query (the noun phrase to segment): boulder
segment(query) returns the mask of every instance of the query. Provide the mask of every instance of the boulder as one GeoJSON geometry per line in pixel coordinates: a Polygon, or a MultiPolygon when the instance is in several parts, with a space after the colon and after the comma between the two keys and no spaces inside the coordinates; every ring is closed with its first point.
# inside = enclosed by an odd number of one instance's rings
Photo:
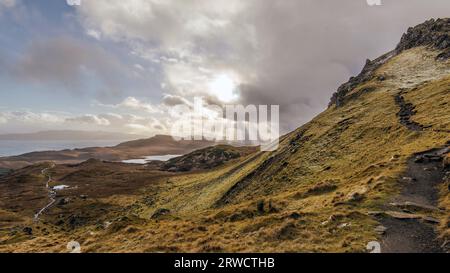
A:
{"type": "Polygon", "coordinates": [[[395,203],[391,203],[390,205],[403,209],[407,210],[418,211],[418,210],[425,211],[435,211],[439,210],[438,208],[434,206],[416,203],[415,202],[405,201],[407,202],[395,203]]]}
{"type": "Polygon", "coordinates": [[[62,206],[68,204],[70,202],[70,198],[62,198],[58,201],[57,205],[60,206],[62,206]]]}
{"type": "Polygon", "coordinates": [[[446,168],[450,168],[450,153],[446,155],[443,160],[443,167],[446,168]]]}
{"type": "Polygon", "coordinates": [[[440,222],[439,220],[433,217],[429,216],[425,216],[421,219],[423,219],[423,221],[428,223],[435,224],[439,224],[440,222]]]}
{"type": "Polygon", "coordinates": [[[375,232],[381,235],[383,235],[387,230],[388,229],[384,226],[380,225],[381,226],[377,226],[374,230],[375,232]]]}
{"type": "Polygon", "coordinates": [[[299,213],[295,212],[294,212],[290,214],[289,217],[290,218],[296,220],[300,218],[301,216],[299,213]]]}
{"type": "Polygon", "coordinates": [[[23,231],[26,235],[32,235],[33,233],[33,229],[30,227],[25,227],[24,226],[23,231]]]}
{"type": "Polygon", "coordinates": [[[151,217],[151,219],[157,219],[161,217],[170,213],[170,210],[169,209],[161,208],[155,211],[151,217]]]}
{"type": "Polygon", "coordinates": [[[257,207],[257,211],[260,213],[264,213],[265,209],[264,211],[265,204],[264,200],[260,200],[259,202],[258,200],[257,207]]]}
{"type": "Polygon", "coordinates": [[[395,211],[388,211],[384,213],[396,219],[404,220],[411,219],[418,219],[423,218],[419,215],[414,214],[410,213],[407,213],[395,211]]]}
{"type": "Polygon", "coordinates": [[[362,201],[365,197],[366,194],[368,190],[366,187],[362,187],[364,188],[361,188],[348,194],[347,197],[346,201],[349,202],[357,202],[362,201]]]}

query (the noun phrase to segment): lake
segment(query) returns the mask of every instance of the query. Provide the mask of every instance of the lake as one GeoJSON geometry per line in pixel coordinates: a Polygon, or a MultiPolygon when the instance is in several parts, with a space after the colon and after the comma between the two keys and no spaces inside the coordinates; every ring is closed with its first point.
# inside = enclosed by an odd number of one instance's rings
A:
{"type": "Polygon", "coordinates": [[[76,141],[63,141],[59,140],[55,141],[24,141],[4,140],[0,140],[0,157],[7,156],[20,155],[26,153],[38,151],[55,151],[67,149],[83,148],[92,147],[103,147],[114,146],[124,141],[122,140],[98,140],[76,141]]]}
{"type": "Polygon", "coordinates": [[[159,155],[157,156],[147,156],[143,158],[137,159],[126,160],[122,161],[123,163],[134,164],[145,164],[149,162],[147,161],[167,161],[173,158],[181,156],[182,155],[159,155]]]}

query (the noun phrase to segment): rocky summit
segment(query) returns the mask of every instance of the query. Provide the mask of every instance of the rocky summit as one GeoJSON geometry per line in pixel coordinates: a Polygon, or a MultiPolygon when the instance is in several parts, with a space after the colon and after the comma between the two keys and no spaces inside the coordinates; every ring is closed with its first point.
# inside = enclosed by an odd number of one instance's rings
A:
{"type": "Polygon", "coordinates": [[[420,46],[430,46],[440,50],[444,50],[444,54],[448,54],[450,50],[450,21],[449,17],[444,19],[431,19],[422,24],[409,28],[407,32],[403,35],[400,41],[395,50],[397,54],[398,54],[405,50],[420,46]]]}
{"type": "MultiPolygon", "coordinates": [[[[424,46],[442,51],[436,56],[436,60],[445,61],[450,57],[450,19],[447,18],[443,19],[431,19],[414,27],[409,28],[407,32],[402,37],[396,48],[392,51],[372,61],[368,59],[360,74],[349,79],[349,81],[341,85],[333,95],[329,104],[329,107],[334,106],[339,107],[360,94],[355,94],[347,97],[347,94],[357,86],[372,79],[374,75],[374,71],[377,69],[387,61],[405,50],[417,47],[424,46]]],[[[377,80],[382,81],[386,78],[381,74],[377,80]]],[[[370,89],[360,90],[360,93],[368,92],[372,91],[370,89]]]]}

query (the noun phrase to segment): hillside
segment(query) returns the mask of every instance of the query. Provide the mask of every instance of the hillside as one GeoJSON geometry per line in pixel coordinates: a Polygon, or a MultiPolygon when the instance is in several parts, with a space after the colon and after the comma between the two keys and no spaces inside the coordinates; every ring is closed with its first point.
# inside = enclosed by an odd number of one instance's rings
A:
{"type": "MultiPolygon", "coordinates": [[[[362,72],[342,85],[333,96],[327,109],[305,125],[282,137],[279,149],[274,152],[249,153],[209,169],[192,168],[187,172],[167,172],[151,166],[128,166],[124,164],[90,161],[77,165],[34,165],[0,178],[0,223],[0,251],[29,251],[64,252],[68,238],[79,241],[84,252],[365,252],[368,241],[380,241],[382,252],[448,252],[450,247],[449,189],[450,115],[450,18],[429,21],[408,30],[402,38],[397,48],[373,61],[368,60],[362,72]],[[56,194],[57,205],[50,208],[33,224],[33,214],[48,201],[44,186],[49,176],[53,185],[67,185],[71,187],[56,194]]],[[[204,150],[172,161],[184,163],[190,157],[203,158],[204,150]]]]}
{"type": "Polygon", "coordinates": [[[227,145],[218,145],[198,150],[180,157],[174,158],[166,162],[162,165],[161,170],[164,170],[172,172],[183,172],[195,170],[206,170],[214,168],[222,165],[228,162],[250,154],[256,152],[257,147],[235,147],[227,145]]]}

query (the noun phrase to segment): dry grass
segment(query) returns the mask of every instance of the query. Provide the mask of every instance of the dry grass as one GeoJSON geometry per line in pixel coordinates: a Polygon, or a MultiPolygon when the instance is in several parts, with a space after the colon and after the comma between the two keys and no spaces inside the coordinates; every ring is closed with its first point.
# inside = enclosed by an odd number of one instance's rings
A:
{"type": "MultiPolygon", "coordinates": [[[[134,215],[125,221],[105,215],[120,224],[107,227],[87,226],[67,232],[57,232],[45,237],[32,238],[24,241],[0,245],[0,251],[65,251],[63,244],[69,238],[80,241],[85,252],[337,252],[363,252],[368,241],[378,239],[374,229],[378,223],[366,212],[377,209],[388,201],[398,190],[397,180],[405,169],[406,161],[412,154],[442,145],[449,140],[449,133],[441,131],[450,129],[449,92],[449,63],[435,63],[434,56],[438,53],[424,48],[417,48],[405,52],[391,60],[378,70],[377,74],[387,76],[385,81],[372,80],[360,86],[349,95],[365,88],[372,91],[362,93],[359,97],[340,108],[331,107],[310,122],[284,137],[278,150],[272,153],[260,153],[236,160],[214,170],[160,178],[158,183],[148,184],[130,196],[116,195],[100,198],[99,202],[124,209],[119,215],[134,215]],[[399,124],[396,114],[399,110],[393,96],[402,89],[405,93],[405,99],[416,105],[415,121],[432,126],[433,130],[413,132],[399,124]],[[170,211],[161,218],[149,219],[158,208],[170,211]],[[228,203],[217,204],[225,195],[228,203]],[[111,233],[110,227],[117,227],[111,233]]],[[[449,209],[448,188],[442,188],[441,206],[449,209]]],[[[448,227],[441,230],[448,233],[448,227]]]]}

